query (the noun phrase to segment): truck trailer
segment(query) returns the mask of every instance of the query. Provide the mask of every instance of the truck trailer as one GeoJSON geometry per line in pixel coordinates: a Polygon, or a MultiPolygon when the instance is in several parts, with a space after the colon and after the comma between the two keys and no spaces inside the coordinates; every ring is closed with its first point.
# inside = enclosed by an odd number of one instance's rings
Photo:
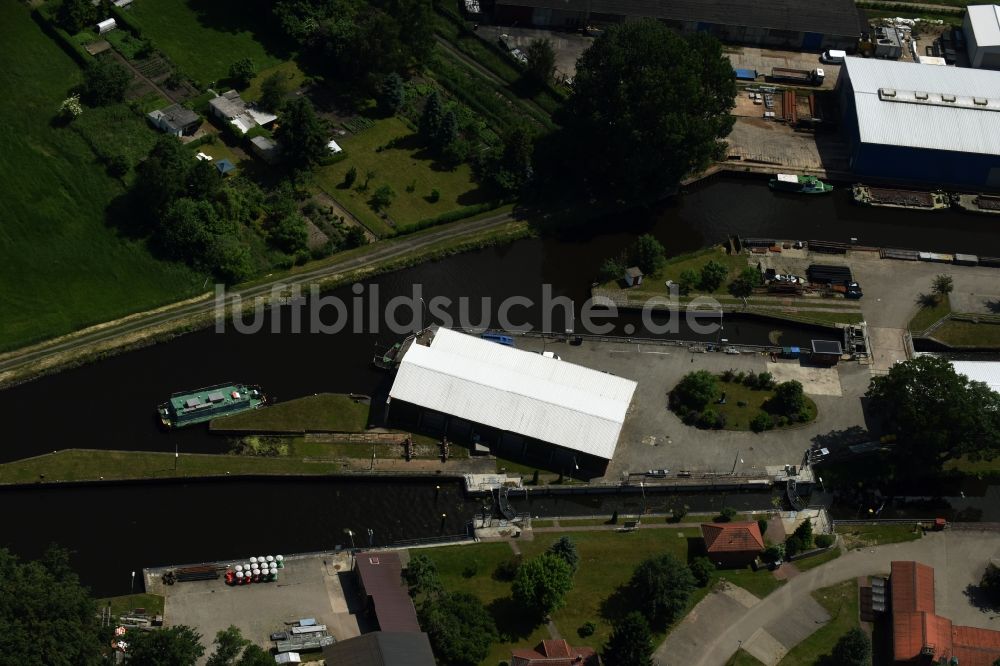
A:
{"type": "Polygon", "coordinates": [[[818,85],[822,84],[825,77],[824,71],[820,68],[809,70],[782,68],[776,67],[772,69],[770,79],[776,81],[787,82],[806,85],[818,85]]]}

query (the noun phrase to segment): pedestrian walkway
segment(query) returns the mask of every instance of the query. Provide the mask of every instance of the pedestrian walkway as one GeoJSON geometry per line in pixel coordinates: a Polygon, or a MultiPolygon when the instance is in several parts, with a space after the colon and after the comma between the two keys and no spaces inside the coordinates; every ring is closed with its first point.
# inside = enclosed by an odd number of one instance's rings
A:
{"type": "Polygon", "coordinates": [[[779,652],[773,638],[787,651],[811,633],[803,630],[809,627],[814,631],[822,624],[811,595],[814,591],[852,578],[888,572],[892,560],[916,560],[934,567],[936,579],[935,594],[937,611],[956,623],[985,628],[1000,629],[1000,618],[980,610],[971,605],[965,594],[966,587],[977,583],[986,562],[1000,554],[1000,543],[995,534],[987,531],[949,530],[926,535],[920,540],[852,551],[835,560],[791,578],[784,586],[749,608],[718,592],[707,595],[667,637],[654,654],[654,662],[659,666],[723,666],[738,649],[751,647],[757,657],[772,655],[762,661],[773,665],[779,652]]]}

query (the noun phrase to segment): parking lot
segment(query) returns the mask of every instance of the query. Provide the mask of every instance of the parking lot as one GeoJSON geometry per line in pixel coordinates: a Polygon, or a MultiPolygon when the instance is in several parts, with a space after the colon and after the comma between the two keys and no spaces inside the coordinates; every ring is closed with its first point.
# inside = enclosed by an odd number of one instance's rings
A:
{"type": "Polygon", "coordinates": [[[501,26],[482,25],[477,29],[481,37],[499,44],[499,38],[502,34],[507,35],[506,41],[512,47],[516,47],[524,51],[529,43],[535,39],[547,39],[551,44],[555,53],[557,78],[575,77],[576,63],[579,57],[593,42],[593,38],[576,32],[559,31],[501,26]]]}

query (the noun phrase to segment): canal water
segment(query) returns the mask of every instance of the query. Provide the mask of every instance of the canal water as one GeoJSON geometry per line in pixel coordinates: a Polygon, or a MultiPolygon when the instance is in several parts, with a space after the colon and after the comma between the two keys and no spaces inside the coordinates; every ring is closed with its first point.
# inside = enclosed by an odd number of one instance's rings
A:
{"type": "MultiPolygon", "coordinates": [[[[409,296],[419,284],[423,299],[468,297],[470,324],[493,323],[503,298],[526,295],[536,304],[513,310],[518,321],[543,328],[543,284],[551,285],[551,297],[567,296],[576,303],[571,322],[559,311],[546,328],[580,327],[581,309],[600,261],[625,249],[639,233],[653,233],[673,256],[724,240],[729,235],[845,241],[855,238],[862,244],[1000,256],[1000,239],[994,218],[947,212],[926,213],[855,207],[843,189],[828,197],[774,196],[761,180],[724,177],[699,185],[680,199],[568,235],[529,240],[468,253],[380,277],[364,285],[367,300],[377,284],[380,306],[363,305],[365,322],[373,310],[380,329],[332,334],[291,333],[289,307],[255,334],[206,330],[58,374],[0,392],[0,417],[5,426],[0,462],[67,448],[217,452],[227,445],[198,426],[166,434],[155,426],[154,407],[173,391],[230,380],[259,383],[280,401],[323,391],[374,394],[384,387],[387,376],[371,367],[372,356],[400,338],[386,329],[382,308],[393,296],[409,296]],[[271,332],[271,322],[280,322],[279,332],[271,332]]],[[[251,552],[315,550],[342,543],[345,526],[362,535],[371,526],[379,543],[441,533],[439,502],[448,506],[445,531],[456,531],[476,511],[479,502],[461,499],[457,487],[445,486],[435,501],[434,484],[339,481],[232,481],[221,482],[1,490],[0,510],[6,518],[0,541],[31,557],[53,540],[77,549],[84,579],[100,591],[120,591],[130,569],[158,564],[244,556],[251,552]]],[[[814,327],[727,316],[725,333],[730,342],[805,345],[820,331],[814,327]]],[[[520,509],[543,515],[598,513],[589,503],[566,499],[520,509]]],[[[349,305],[357,295],[347,286],[332,293],[349,305]]],[[[624,315],[614,323],[620,334],[639,321],[624,315]]],[[[683,326],[667,338],[698,339],[699,335],[683,326]]],[[[597,508],[609,514],[615,500],[608,499],[597,508]]],[[[769,497],[753,499],[764,508],[770,506],[769,497]]]]}

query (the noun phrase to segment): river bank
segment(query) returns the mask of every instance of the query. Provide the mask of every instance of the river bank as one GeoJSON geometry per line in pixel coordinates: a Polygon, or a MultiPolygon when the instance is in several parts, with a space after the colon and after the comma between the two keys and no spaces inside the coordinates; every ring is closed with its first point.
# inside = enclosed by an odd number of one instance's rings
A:
{"type": "MultiPolygon", "coordinates": [[[[513,219],[507,212],[498,216],[463,221],[419,232],[394,241],[366,246],[334,256],[329,260],[296,270],[247,284],[236,294],[242,297],[242,309],[247,312],[253,308],[255,298],[271,296],[274,284],[285,288],[317,286],[325,291],[344,285],[468,251],[507,243],[530,236],[533,232],[526,221],[513,219]]],[[[0,354],[0,390],[69,368],[101,360],[110,356],[169,341],[187,333],[211,327],[218,315],[213,294],[209,293],[189,300],[91,327],[25,348],[0,354]]],[[[231,299],[226,305],[225,316],[232,316],[234,307],[231,299]]]]}

